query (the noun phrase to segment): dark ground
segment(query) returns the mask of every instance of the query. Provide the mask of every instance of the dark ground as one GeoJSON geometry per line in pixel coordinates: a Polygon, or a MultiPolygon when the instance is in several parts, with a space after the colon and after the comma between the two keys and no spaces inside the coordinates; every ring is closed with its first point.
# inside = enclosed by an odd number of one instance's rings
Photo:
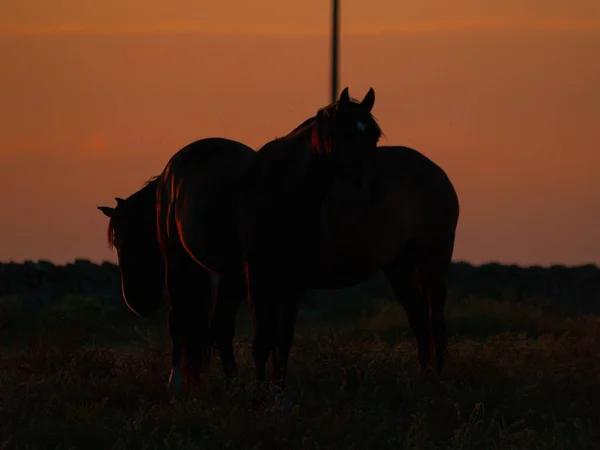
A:
{"type": "Polygon", "coordinates": [[[289,398],[294,406],[286,410],[257,410],[252,407],[254,373],[250,352],[251,329],[247,311],[240,312],[236,351],[241,374],[236,384],[226,390],[218,363],[189,397],[171,403],[165,391],[169,365],[164,313],[149,322],[138,319],[129,311],[110,309],[91,298],[69,297],[61,305],[43,308],[34,318],[24,312],[16,298],[6,298],[1,302],[4,330],[0,332],[0,449],[136,449],[140,448],[235,449],[600,449],[600,318],[593,316],[569,317],[537,307],[476,299],[448,304],[447,312],[451,336],[449,365],[442,378],[425,379],[418,374],[415,347],[400,306],[386,301],[369,302],[370,308],[341,306],[301,317],[290,364],[289,398]]]}

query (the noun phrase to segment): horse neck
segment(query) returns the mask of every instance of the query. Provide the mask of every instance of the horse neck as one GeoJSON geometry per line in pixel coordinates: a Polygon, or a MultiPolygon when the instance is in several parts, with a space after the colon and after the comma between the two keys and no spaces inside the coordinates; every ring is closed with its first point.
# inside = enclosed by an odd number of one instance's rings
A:
{"type": "Polygon", "coordinates": [[[321,203],[333,185],[335,180],[335,171],[330,156],[326,154],[321,154],[313,151],[312,142],[312,137],[309,135],[304,137],[298,145],[301,145],[306,158],[298,180],[301,186],[299,191],[304,200],[316,205],[321,203]]]}
{"type": "Polygon", "coordinates": [[[156,215],[156,205],[157,183],[158,179],[153,179],[144,186],[144,187],[134,194],[128,199],[131,203],[132,207],[138,210],[143,215],[149,214],[156,215]]]}
{"type": "Polygon", "coordinates": [[[158,234],[156,226],[156,222],[157,210],[156,206],[157,202],[157,188],[158,180],[154,179],[149,182],[141,189],[130,197],[128,200],[130,203],[132,211],[138,219],[138,226],[148,228],[143,230],[143,233],[149,235],[156,236],[156,243],[158,249],[158,234]]]}
{"type": "Polygon", "coordinates": [[[253,166],[238,184],[241,189],[248,193],[253,192],[260,197],[268,198],[272,201],[286,201],[290,189],[307,201],[314,202],[323,197],[333,183],[333,173],[328,155],[321,155],[313,151],[313,142],[312,138],[314,118],[310,118],[286,136],[272,140],[265,144],[256,152],[256,156],[253,166]]]}

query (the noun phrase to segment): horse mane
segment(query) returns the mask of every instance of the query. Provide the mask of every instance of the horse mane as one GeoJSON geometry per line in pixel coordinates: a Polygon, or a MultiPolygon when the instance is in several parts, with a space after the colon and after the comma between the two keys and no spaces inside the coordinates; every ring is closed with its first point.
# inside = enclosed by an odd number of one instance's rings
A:
{"type": "MultiPolygon", "coordinates": [[[[308,132],[310,132],[311,144],[311,150],[314,155],[323,155],[330,154],[333,150],[333,136],[332,132],[338,101],[320,109],[316,115],[307,119],[288,134],[282,137],[277,138],[271,143],[286,141],[301,140],[306,138],[308,132]]],[[[379,137],[383,136],[382,130],[373,115],[369,113],[367,120],[370,129],[377,133],[379,137]]],[[[358,103],[354,99],[352,103],[358,103]]]]}
{"type": "MultiPolygon", "coordinates": [[[[152,177],[142,184],[142,188],[133,194],[125,200],[129,204],[127,205],[137,207],[142,205],[141,200],[147,199],[148,196],[152,195],[156,196],[156,188],[160,175],[152,177]]],[[[109,220],[107,231],[108,248],[113,249],[114,247],[114,241],[117,235],[115,219],[115,214],[109,220]]]]}
{"type": "MultiPolygon", "coordinates": [[[[240,185],[259,177],[263,177],[268,173],[267,179],[271,178],[273,172],[279,172],[278,161],[282,159],[278,154],[281,149],[284,153],[289,147],[302,148],[308,146],[313,157],[319,157],[333,153],[333,131],[335,124],[338,101],[319,109],[316,115],[307,119],[286,135],[274,139],[264,144],[256,150],[257,156],[250,170],[240,180],[240,185]]],[[[366,118],[364,113],[360,115],[361,120],[365,122],[371,133],[376,134],[378,139],[384,134],[371,113],[366,118]]],[[[350,100],[354,105],[359,103],[355,100],[350,100]]]]}
{"type": "Polygon", "coordinates": [[[160,175],[150,177],[142,186],[142,189],[148,186],[153,183],[157,182],[157,181],[160,176],[160,175]]]}
{"type": "Polygon", "coordinates": [[[114,238],[116,233],[115,229],[114,218],[112,215],[109,220],[107,231],[107,238],[108,248],[112,250],[114,247],[114,238]]]}

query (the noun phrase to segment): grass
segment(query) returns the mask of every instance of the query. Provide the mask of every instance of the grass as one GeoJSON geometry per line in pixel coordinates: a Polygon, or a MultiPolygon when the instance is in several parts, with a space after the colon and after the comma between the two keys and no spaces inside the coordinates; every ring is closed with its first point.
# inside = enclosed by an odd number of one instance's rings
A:
{"type": "Polygon", "coordinates": [[[291,357],[289,388],[286,394],[293,406],[287,410],[258,410],[252,406],[254,373],[250,350],[251,333],[247,311],[241,312],[236,352],[241,374],[236,384],[226,389],[218,363],[188,397],[171,402],[164,390],[170,366],[164,316],[144,322],[128,312],[107,310],[90,300],[71,298],[60,307],[45,310],[32,320],[18,315],[14,299],[3,302],[0,365],[0,448],[18,449],[163,449],[581,449],[600,449],[600,319],[593,317],[567,318],[535,308],[474,299],[464,304],[448,304],[447,312],[451,341],[448,367],[442,378],[420,376],[416,365],[416,349],[402,310],[394,302],[378,301],[369,313],[336,315],[333,308],[317,317],[301,316],[291,357]]]}

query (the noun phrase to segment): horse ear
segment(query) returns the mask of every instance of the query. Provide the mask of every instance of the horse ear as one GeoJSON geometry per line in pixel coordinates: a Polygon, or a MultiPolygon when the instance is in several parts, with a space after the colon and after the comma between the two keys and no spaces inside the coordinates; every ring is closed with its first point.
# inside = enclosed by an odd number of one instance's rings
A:
{"type": "Polygon", "coordinates": [[[371,111],[374,105],[375,99],[375,93],[372,87],[371,87],[361,103],[361,105],[368,109],[369,113],[371,111]]]}
{"type": "Polygon", "coordinates": [[[117,197],[115,199],[117,203],[117,207],[121,206],[125,201],[121,198],[117,197]]]}
{"type": "Polygon", "coordinates": [[[340,95],[339,99],[339,103],[348,103],[350,100],[348,87],[344,88],[340,95]]]}
{"type": "Polygon", "coordinates": [[[105,206],[98,206],[97,208],[104,213],[107,217],[112,218],[114,212],[114,208],[105,206]]]}

